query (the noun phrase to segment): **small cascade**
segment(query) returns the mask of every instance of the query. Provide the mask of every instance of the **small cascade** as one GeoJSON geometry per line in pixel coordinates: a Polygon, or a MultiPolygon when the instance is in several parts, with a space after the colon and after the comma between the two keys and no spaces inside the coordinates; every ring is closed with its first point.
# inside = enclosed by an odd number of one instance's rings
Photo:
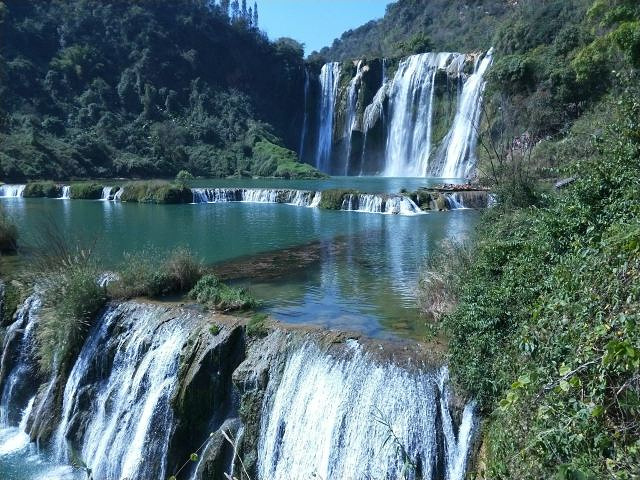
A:
{"type": "Polygon", "coordinates": [[[341,210],[368,213],[375,213],[401,215],[412,215],[425,214],[409,197],[401,195],[395,195],[391,196],[378,194],[349,194],[344,197],[341,210]]]}
{"type": "Polygon", "coordinates": [[[304,113],[302,126],[301,131],[299,147],[298,153],[301,161],[304,161],[304,152],[305,142],[307,134],[308,114],[308,101],[310,81],[308,69],[309,68],[305,67],[304,90],[304,113]]]}
{"type": "Polygon", "coordinates": [[[20,422],[17,428],[15,427],[10,427],[4,424],[0,426],[0,457],[24,450],[30,444],[30,438],[27,432],[27,423],[32,411],[35,397],[31,397],[21,414],[20,422]]]}
{"type": "Polygon", "coordinates": [[[62,420],[55,435],[54,447],[60,461],[69,460],[68,441],[75,438],[80,456],[92,471],[93,478],[99,478],[104,480],[166,478],[166,465],[167,447],[172,430],[173,414],[171,404],[181,352],[193,325],[188,318],[172,317],[168,320],[161,309],[135,304],[123,304],[104,314],[83,348],[71,372],[64,391],[62,420]],[[105,372],[99,365],[112,365],[105,372]],[[122,334],[112,336],[114,329],[122,334]]]}
{"type": "Polygon", "coordinates": [[[475,72],[468,78],[464,84],[461,96],[458,103],[457,113],[447,139],[446,148],[442,162],[443,166],[438,176],[448,178],[456,178],[469,176],[475,164],[475,150],[477,142],[479,124],[481,112],[482,97],[486,83],[484,76],[492,62],[493,49],[491,49],[480,62],[476,61],[475,72]]]}
{"type": "Polygon", "coordinates": [[[363,115],[363,135],[364,133],[363,145],[361,157],[360,173],[361,177],[364,174],[366,159],[367,136],[370,129],[371,130],[379,120],[382,120],[382,128],[385,129],[384,120],[384,103],[387,98],[389,88],[389,84],[386,78],[383,78],[383,82],[382,85],[376,93],[371,103],[365,109],[363,115]]]}
{"type": "Polygon", "coordinates": [[[120,187],[117,192],[113,195],[113,201],[120,201],[121,199],[121,197],[124,191],[124,187],[120,187]]]}
{"type": "Polygon", "coordinates": [[[357,63],[355,76],[350,80],[347,91],[347,95],[346,114],[344,126],[344,131],[343,135],[346,143],[346,152],[344,165],[344,176],[349,175],[350,169],[350,163],[352,147],[352,133],[356,126],[357,119],[356,114],[359,89],[363,73],[363,61],[361,60],[357,62],[357,63]]]}
{"type": "Polygon", "coordinates": [[[7,426],[16,424],[20,415],[30,398],[34,396],[38,389],[37,376],[36,354],[35,349],[36,344],[35,331],[38,314],[42,303],[39,295],[33,294],[25,300],[16,313],[16,320],[8,327],[4,337],[0,371],[1,375],[0,382],[1,391],[0,402],[0,425],[7,426]]]}
{"type": "Polygon", "coordinates": [[[113,189],[113,187],[109,186],[103,186],[102,191],[101,200],[104,201],[108,201],[112,199],[113,198],[111,193],[113,189]]]}
{"type": "Polygon", "coordinates": [[[463,480],[475,423],[472,404],[465,408],[461,424],[456,436],[449,408],[446,370],[439,372],[410,371],[394,364],[376,362],[357,345],[347,354],[336,356],[323,352],[315,345],[307,344],[293,352],[288,359],[279,383],[268,388],[263,406],[258,455],[258,479],[273,480],[296,478],[390,478],[463,480]]]}
{"type": "Polygon", "coordinates": [[[433,102],[435,87],[435,78],[438,70],[446,69],[449,63],[465,55],[446,53],[428,53],[411,56],[401,62],[390,86],[390,109],[389,130],[386,147],[386,166],[384,172],[384,176],[425,176],[431,155],[431,137],[433,118],[433,102]]]}
{"type": "Polygon", "coordinates": [[[71,195],[70,186],[64,185],[66,186],[62,186],[60,199],[70,199],[71,197],[71,195]]]}
{"type": "Polygon", "coordinates": [[[22,197],[26,185],[20,184],[6,184],[4,185],[0,185],[0,198],[13,198],[22,197]]]}
{"type": "Polygon", "coordinates": [[[487,208],[492,206],[494,200],[492,194],[487,191],[481,190],[467,190],[463,191],[453,192],[443,194],[449,210],[466,209],[474,209],[487,208]]]}
{"type": "Polygon", "coordinates": [[[330,166],[333,136],[334,115],[340,74],[340,63],[336,62],[332,62],[324,65],[321,70],[320,77],[321,92],[319,110],[319,125],[318,142],[316,152],[316,159],[315,166],[320,170],[325,172],[329,170],[330,166]]]}
{"type": "Polygon", "coordinates": [[[193,198],[193,203],[223,203],[234,202],[257,203],[277,203],[305,207],[317,207],[321,199],[321,193],[301,190],[275,189],[255,189],[233,188],[192,188],[193,198]]]}

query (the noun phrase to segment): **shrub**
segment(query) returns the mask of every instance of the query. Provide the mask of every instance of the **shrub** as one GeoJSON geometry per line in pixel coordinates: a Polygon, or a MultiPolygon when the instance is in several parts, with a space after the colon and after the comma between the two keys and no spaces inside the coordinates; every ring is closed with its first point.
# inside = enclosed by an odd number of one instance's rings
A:
{"type": "Polygon", "coordinates": [[[189,297],[201,303],[210,306],[218,310],[226,311],[241,310],[249,310],[258,306],[258,302],[254,299],[248,291],[244,289],[231,287],[222,282],[212,273],[201,278],[195,286],[189,293],[189,297]]]}
{"type": "Polygon", "coordinates": [[[358,192],[354,190],[338,189],[330,189],[322,192],[322,195],[320,204],[320,208],[334,210],[340,210],[345,196],[352,194],[357,194],[358,192]]]}
{"type": "Polygon", "coordinates": [[[263,139],[258,141],[253,148],[252,152],[253,172],[260,176],[270,176],[286,178],[324,178],[328,176],[309,165],[299,162],[296,153],[292,151],[263,139]]]}
{"type": "Polygon", "coordinates": [[[201,275],[201,266],[188,249],[178,248],[173,251],[165,258],[156,251],[148,249],[135,253],[125,253],[125,259],[118,273],[118,280],[109,284],[109,290],[115,296],[121,298],[130,298],[140,296],[154,297],[187,291],[197,282],[201,275]]]}
{"type": "Polygon", "coordinates": [[[99,271],[94,263],[85,255],[79,254],[64,261],[65,267],[47,273],[44,280],[45,288],[42,313],[36,334],[39,366],[42,372],[49,372],[57,364],[63,364],[79,351],[97,313],[104,305],[107,299],[106,290],[97,283],[99,271]]]}
{"type": "Polygon", "coordinates": [[[451,312],[457,303],[461,287],[464,283],[468,269],[473,260],[471,247],[467,244],[451,243],[443,244],[428,259],[420,279],[418,297],[421,310],[435,320],[439,320],[446,314],[451,312]]]}
{"type": "Polygon", "coordinates": [[[52,182],[30,182],[26,184],[23,194],[24,197],[31,198],[38,198],[42,197],[51,198],[57,198],[61,196],[62,192],[62,187],[52,182]]]}
{"type": "Polygon", "coordinates": [[[0,205],[0,252],[13,252],[17,250],[18,231],[16,226],[7,215],[2,207],[0,205]]]}
{"type": "Polygon", "coordinates": [[[70,185],[70,197],[73,199],[88,199],[90,200],[101,199],[103,186],[95,183],[84,182],[86,183],[78,183],[70,185]]]}
{"type": "Polygon", "coordinates": [[[263,313],[255,313],[250,319],[247,325],[246,330],[247,335],[251,337],[263,337],[268,334],[268,330],[266,324],[267,319],[268,321],[268,315],[263,313]]]}
{"type": "Polygon", "coordinates": [[[176,183],[180,185],[184,185],[188,182],[194,179],[194,177],[189,171],[185,170],[180,170],[176,176],[175,181],[176,179],[176,183]]]}
{"type": "Polygon", "coordinates": [[[191,191],[187,186],[173,184],[161,181],[150,181],[148,182],[132,182],[123,186],[123,192],[120,199],[125,202],[168,204],[189,203],[194,199],[191,191]]]}

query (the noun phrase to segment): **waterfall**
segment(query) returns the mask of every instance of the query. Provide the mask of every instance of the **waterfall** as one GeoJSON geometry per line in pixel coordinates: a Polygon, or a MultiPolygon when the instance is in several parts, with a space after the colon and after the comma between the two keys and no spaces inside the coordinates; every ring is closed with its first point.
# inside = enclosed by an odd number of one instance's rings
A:
{"type": "Polygon", "coordinates": [[[479,124],[481,113],[482,96],[486,82],[484,76],[492,62],[493,49],[491,49],[481,61],[476,63],[475,71],[469,77],[464,84],[453,125],[448,135],[447,146],[443,161],[444,165],[439,176],[450,178],[464,177],[471,175],[471,170],[475,165],[475,150],[477,142],[479,124]]]}
{"type": "Polygon", "coordinates": [[[0,457],[22,450],[30,444],[30,438],[27,432],[27,422],[33,408],[35,397],[31,397],[21,414],[20,422],[17,428],[6,425],[2,425],[0,429],[0,457]]]}
{"type": "Polygon", "coordinates": [[[91,469],[94,478],[104,480],[166,478],[166,455],[173,422],[171,400],[174,390],[180,354],[194,324],[179,316],[163,317],[162,310],[147,305],[123,304],[105,313],[83,348],[70,374],[63,396],[63,417],[55,437],[55,449],[61,461],[69,458],[66,439],[79,438],[79,450],[82,458],[91,469]],[[123,333],[114,337],[111,333],[114,328],[123,333]],[[111,364],[111,368],[105,371],[98,366],[111,364]]]}
{"type": "Polygon", "coordinates": [[[301,131],[299,149],[298,151],[299,155],[300,161],[304,161],[304,150],[305,142],[307,134],[308,112],[308,106],[309,84],[310,83],[309,74],[307,67],[305,67],[304,92],[304,113],[302,126],[301,131]]]}
{"type": "Polygon", "coordinates": [[[37,322],[37,317],[42,303],[39,295],[33,294],[25,300],[16,313],[16,320],[8,327],[4,337],[1,363],[2,367],[1,371],[2,375],[1,382],[2,392],[0,398],[0,425],[4,426],[15,425],[20,414],[27,404],[28,400],[36,393],[38,386],[36,382],[37,374],[35,343],[35,330],[37,322]]]}
{"type": "Polygon", "coordinates": [[[433,102],[435,87],[435,77],[438,71],[446,68],[449,61],[464,55],[447,53],[429,53],[411,56],[401,62],[390,86],[390,112],[386,150],[386,163],[384,176],[425,176],[431,153],[431,137],[433,117],[433,102]]]}
{"type": "Polygon", "coordinates": [[[233,202],[256,203],[278,203],[304,207],[317,207],[321,199],[321,193],[312,191],[281,189],[219,188],[192,188],[193,199],[193,203],[224,203],[233,202]]]}
{"type": "Polygon", "coordinates": [[[60,199],[71,199],[70,186],[64,185],[66,186],[62,186],[60,199]]]}
{"type": "Polygon", "coordinates": [[[101,200],[104,201],[109,201],[112,197],[111,198],[111,193],[113,189],[113,187],[109,186],[103,186],[102,191],[101,200]]]}
{"type": "Polygon", "coordinates": [[[320,76],[321,92],[319,110],[319,128],[318,141],[316,153],[316,169],[327,172],[330,168],[333,134],[334,114],[340,74],[340,65],[337,61],[323,65],[320,76]]]}
{"type": "Polygon", "coordinates": [[[362,212],[367,213],[373,213],[410,215],[425,214],[409,197],[401,195],[388,196],[379,194],[349,194],[344,197],[341,210],[362,212]]]}
{"type": "Polygon", "coordinates": [[[445,194],[445,199],[447,203],[448,210],[465,209],[464,202],[460,195],[456,193],[449,194],[445,194]]]}
{"type": "Polygon", "coordinates": [[[22,197],[26,185],[20,184],[21,185],[13,184],[15,185],[9,184],[0,185],[0,198],[22,197]]]}
{"type": "Polygon", "coordinates": [[[387,97],[389,87],[388,80],[383,76],[382,85],[376,93],[371,102],[365,109],[363,115],[363,129],[364,137],[361,157],[360,174],[362,176],[365,168],[366,152],[366,148],[368,131],[373,128],[378,121],[382,120],[383,124],[382,126],[384,131],[384,103],[387,97]]]}
{"type": "Polygon", "coordinates": [[[346,116],[344,126],[344,133],[343,133],[346,144],[346,153],[344,165],[344,176],[349,175],[350,165],[350,161],[352,146],[352,132],[356,126],[356,115],[358,95],[360,85],[363,73],[363,62],[361,59],[357,64],[355,76],[350,80],[347,91],[346,116]]]}
{"type": "Polygon", "coordinates": [[[463,480],[475,421],[472,404],[466,407],[457,437],[454,432],[448,402],[446,368],[439,372],[410,371],[390,363],[379,363],[373,360],[358,346],[354,347],[351,355],[333,356],[308,343],[290,355],[278,384],[268,388],[263,406],[258,455],[258,479],[273,480],[295,478],[390,478],[463,480]]]}
{"type": "Polygon", "coordinates": [[[113,195],[113,201],[120,201],[121,199],[121,197],[124,191],[124,187],[120,187],[118,191],[113,195]]]}

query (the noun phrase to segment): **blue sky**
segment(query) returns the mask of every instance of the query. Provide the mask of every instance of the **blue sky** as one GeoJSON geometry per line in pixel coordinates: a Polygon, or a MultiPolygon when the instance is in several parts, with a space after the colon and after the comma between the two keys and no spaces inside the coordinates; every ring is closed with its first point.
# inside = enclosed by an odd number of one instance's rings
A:
{"type": "MultiPolygon", "coordinates": [[[[273,39],[285,36],[293,38],[305,44],[305,53],[308,54],[330,44],[345,31],[359,26],[370,20],[380,18],[384,15],[386,5],[393,2],[389,0],[258,0],[259,18],[260,28],[268,33],[269,38],[273,39]]],[[[252,5],[253,1],[247,3],[252,5]]]]}

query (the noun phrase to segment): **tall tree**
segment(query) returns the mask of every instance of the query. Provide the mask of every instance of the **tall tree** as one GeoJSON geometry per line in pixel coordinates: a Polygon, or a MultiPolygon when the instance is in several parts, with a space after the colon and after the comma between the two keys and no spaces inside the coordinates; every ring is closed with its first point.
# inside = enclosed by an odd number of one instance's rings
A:
{"type": "Polygon", "coordinates": [[[242,19],[247,20],[247,4],[246,0],[242,0],[241,15],[242,19]]]}
{"type": "Polygon", "coordinates": [[[249,7],[247,15],[247,23],[250,28],[252,27],[253,17],[253,12],[252,7],[249,7]]]}
{"type": "Polygon", "coordinates": [[[258,7],[257,2],[254,2],[253,13],[253,21],[252,23],[254,28],[258,29],[258,7]]]}
{"type": "Polygon", "coordinates": [[[229,14],[230,0],[221,0],[220,4],[220,8],[222,12],[223,15],[228,18],[229,16],[229,14]]]}
{"type": "Polygon", "coordinates": [[[237,0],[233,0],[231,4],[231,20],[235,22],[239,19],[240,15],[240,8],[239,1],[237,0]]]}

